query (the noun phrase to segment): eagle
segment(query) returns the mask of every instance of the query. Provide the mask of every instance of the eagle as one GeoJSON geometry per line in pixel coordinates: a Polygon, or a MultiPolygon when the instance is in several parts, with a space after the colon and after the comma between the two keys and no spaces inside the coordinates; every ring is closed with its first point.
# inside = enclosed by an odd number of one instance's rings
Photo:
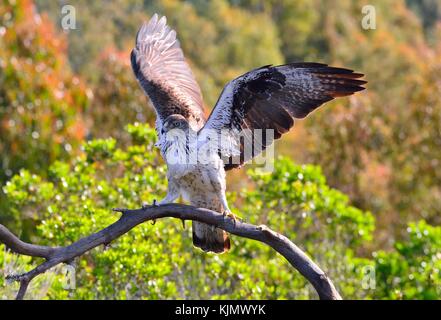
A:
{"type": "MultiPolygon", "coordinates": [[[[362,86],[368,82],[361,79],[364,75],[345,68],[331,67],[326,64],[309,62],[291,63],[276,66],[268,65],[252,70],[232,80],[225,86],[208,118],[205,117],[204,105],[201,91],[189,66],[186,61],[175,31],[167,23],[166,18],[154,14],[150,21],[143,24],[137,33],[135,47],[131,53],[131,65],[138,82],[149,98],[156,112],[156,128],[158,136],[158,146],[167,166],[168,191],[165,197],[157,205],[172,203],[181,197],[192,205],[223,213],[235,219],[229,208],[226,197],[226,171],[239,167],[261,153],[272,143],[292,128],[296,119],[302,119],[324,103],[338,97],[348,96],[366,88],[362,86]],[[258,139],[256,132],[264,136],[258,139]]],[[[193,245],[206,252],[223,253],[230,249],[229,235],[221,229],[200,222],[192,221],[193,245]]]]}

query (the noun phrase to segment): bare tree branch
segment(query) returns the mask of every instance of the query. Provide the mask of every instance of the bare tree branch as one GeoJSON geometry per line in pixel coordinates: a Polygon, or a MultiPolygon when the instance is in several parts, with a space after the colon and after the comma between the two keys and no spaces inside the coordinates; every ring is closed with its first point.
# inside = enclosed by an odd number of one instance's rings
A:
{"type": "Polygon", "coordinates": [[[328,277],[307,255],[286,237],[271,230],[264,225],[258,226],[234,220],[219,213],[206,209],[180,204],[169,204],[158,206],[149,206],[134,210],[124,209],[113,209],[123,214],[119,220],[102,230],[89,236],[83,238],[65,247],[52,247],[35,245],[23,242],[0,223],[0,241],[13,251],[19,254],[35,257],[41,257],[46,260],[34,269],[24,274],[7,276],[11,280],[20,282],[20,288],[16,298],[23,299],[29,284],[35,277],[45,272],[58,264],[71,262],[75,258],[100,245],[106,245],[123,235],[138,225],[146,221],[169,217],[177,218],[183,220],[193,220],[216,226],[234,235],[259,241],[267,244],[287,259],[293,267],[299,271],[313,286],[322,300],[340,300],[341,297],[328,277]]]}

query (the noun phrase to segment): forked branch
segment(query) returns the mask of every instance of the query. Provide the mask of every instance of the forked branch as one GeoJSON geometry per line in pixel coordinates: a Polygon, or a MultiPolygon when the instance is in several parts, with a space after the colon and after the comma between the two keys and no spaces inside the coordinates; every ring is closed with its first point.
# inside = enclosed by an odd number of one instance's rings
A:
{"type": "Polygon", "coordinates": [[[168,204],[159,206],[149,206],[134,210],[124,209],[113,209],[123,214],[119,220],[102,230],[89,236],[83,238],[65,247],[52,247],[36,245],[23,242],[0,223],[0,242],[5,244],[11,251],[23,255],[45,258],[44,262],[29,272],[18,275],[11,275],[7,278],[20,282],[20,288],[16,298],[23,299],[26,293],[29,283],[37,276],[45,272],[49,269],[61,263],[68,263],[99,245],[107,245],[141,223],[152,220],[169,217],[177,218],[183,220],[192,220],[206,223],[217,227],[237,236],[259,241],[267,244],[287,259],[292,266],[300,272],[313,286],[322,300],[340,300],[341,297],[328,277],[307,255],[286,237],[273,231],[264,225],[258,226],[234,220],[219,213],[206,209],[180,204],[168,204]]]}

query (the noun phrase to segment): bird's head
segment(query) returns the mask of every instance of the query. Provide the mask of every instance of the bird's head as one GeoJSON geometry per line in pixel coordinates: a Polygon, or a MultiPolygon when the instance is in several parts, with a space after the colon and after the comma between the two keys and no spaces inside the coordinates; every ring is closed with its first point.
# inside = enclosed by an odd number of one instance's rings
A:
{"type": "Polygon", "coordinates": [[[179,114],[174,114],[169,116],[165,119],[165,120],[162,127],[162,134],[169,132],[170,130],[177,129],[181,130],[186,131],[189,129],[189,124],[186,118],[183,116],[179,114]]]}

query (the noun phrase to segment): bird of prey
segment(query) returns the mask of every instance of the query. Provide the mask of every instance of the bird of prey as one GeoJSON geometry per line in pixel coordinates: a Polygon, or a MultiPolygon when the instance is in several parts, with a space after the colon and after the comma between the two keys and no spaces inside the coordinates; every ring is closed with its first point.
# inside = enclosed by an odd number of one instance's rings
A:
{"type": "MultiPolygon", "coordinates": [[[[338,97],[347,96],[364,89],[363,85],[368,82],[358,79],[365,76],[348,69],[333,67],[319,63],[292,63],[276,66],[268,65],[249,71],[226,84],[208,119],[206,119],[201,91],[189,66],[186,62],[175,31],[168,26],[165,17],[159,18],[156,13],[148,22],[143,24],[137,34],[135,47],[131,53],[131,63],[135,76],[154,106],[157,115],[156,128],[158,135],[158,145],[167,164],[168,191],[166,197],[160,201],[159,205],[173,202],[181,196],[192,205],[205,208],[232,216],[225,195],[226,187],[225,172],[239,167],[260,153],[270,144],[293,127],[295,119],[305,118],[308,114],[324,103],[338,97]],[[213,149],[209,132],[221,135],[225,132],[230,142],[227,147],[215,145],[213,149]],[[252,135],[257,131],[270,132],[271,139],[262,138],[257,146],[252,141],[256,138],[252,135]],[[184,139],[169,135],[174,131],[184,132],[184,139]],[[196,161],[188,161],[188,155],[196,150],[196,161]],[[203,158],[198,152],[207,146],[211,145],[203,158]],[[251,152],[245,152],[247,142],[253,146],[251,152]],[[176,159],[187,159],[187,161],[176,161],[176,159]]],[[[207,252],[222,253],[230,249],[230,239],[225,231],[203,223],[194,221],[192,225],[193,245],[207,252]]]]}

